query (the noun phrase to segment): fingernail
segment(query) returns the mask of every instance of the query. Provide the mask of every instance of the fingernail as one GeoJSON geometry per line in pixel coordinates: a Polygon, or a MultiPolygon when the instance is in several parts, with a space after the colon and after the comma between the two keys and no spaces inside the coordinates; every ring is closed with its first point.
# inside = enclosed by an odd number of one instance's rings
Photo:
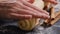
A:
{"type": "Polygon", "coordinates": [[[50,16],[47,17],[50,18],[50,16]]]}
{"type": "Polygon", "coordinates": [[[45,14],[44,13],[45,18],[50,18],[50,16],[45,14]]]}

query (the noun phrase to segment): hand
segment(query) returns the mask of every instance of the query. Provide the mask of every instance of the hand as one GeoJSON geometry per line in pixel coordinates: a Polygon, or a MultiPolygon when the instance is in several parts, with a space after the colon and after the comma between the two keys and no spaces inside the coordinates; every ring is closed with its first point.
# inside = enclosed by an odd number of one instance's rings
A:
{"type": "Polygon", "coordinates": [[[43,0],[49,2],[50,2],[54,4],[57,4],[58,2],[54,0],[43,0]]]}
{"type": "Polygon", "coordinates": [[[22,19],[33,18],[33,17],[38,18],[42,18],[46,19],[49,18],[49,13],[43,10],[42,10],[39,8],[31,4],[24,0],[20,0],[16,2],[11,4],[0,4],[0,10],[1,8],[0,12],[0,16],[1,18],[10,19],[22,19]]]}

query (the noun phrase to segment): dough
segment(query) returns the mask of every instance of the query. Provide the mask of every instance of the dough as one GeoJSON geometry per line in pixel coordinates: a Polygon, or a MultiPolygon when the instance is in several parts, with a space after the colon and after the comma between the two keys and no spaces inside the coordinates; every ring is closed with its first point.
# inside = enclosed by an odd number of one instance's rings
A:
{"type": "MultiPolygon", "coordinates": [[[[31,19],[26,19],[20,20],[18,23],[18,27],[19,25],[20,29],[28,31],[33,29],[38,23],[39,25],[39,22],[40,18],[33,18],[31,19]]],[[[41,9],[43,9],[44,6],[44,2],[41,0],[34,0],[33,6],[34,5],[40,8],[41,9]]]]}

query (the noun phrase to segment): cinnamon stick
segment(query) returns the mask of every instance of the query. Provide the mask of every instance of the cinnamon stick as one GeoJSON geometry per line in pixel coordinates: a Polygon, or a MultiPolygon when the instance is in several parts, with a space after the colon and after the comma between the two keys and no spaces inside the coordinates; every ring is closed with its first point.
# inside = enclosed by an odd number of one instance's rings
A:
{"type": "Polygon", "coordinates": [[[60,11],[59,11],[55,13],[55,17],[59,15],[60,13],[60,11]]]}
{"type": "Polygon", "coordinates": [[[51,15],[51,20],[54,20],[55,16],[55,14],[54,7],[51,7],[51,13],[50,17],[51,15]]]}
{"type": "Polygon", "coordinates": [[[51,11],[51,16],[50,14],[51,18],[50,19],[46,19],[45,22],[46,23],[47,23],[51,20],[54,20],[60,13],[60,11],[56,12],[55,14],[54,9],[52,6],[51,11]]]}
{"type": "Polygon", "coordinates": [[[60,15],[56,16],[56,18],[50,22],[51,25],[55,24],[60,18],[60,15]]]}
{"type": "Polygon", "coordinates": [[[45,20],[45,23],[49,23],[51,20],[51,19],[55,18],[54,13],[55,15],[54,8],[52,6],[50,9],[50,18],[45,20]]]}

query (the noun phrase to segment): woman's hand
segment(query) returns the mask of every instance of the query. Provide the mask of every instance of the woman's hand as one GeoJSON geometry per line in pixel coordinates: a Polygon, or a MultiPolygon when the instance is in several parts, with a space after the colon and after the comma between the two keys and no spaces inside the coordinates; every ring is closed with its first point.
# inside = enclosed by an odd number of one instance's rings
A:
{"type": "Polygon", "coordinates": [[[42,10],[39,8],[24,0],[19,0],[16,2],[11,4],[7,3],[9,4],[0,4],[0,10],[1,8],[0,13],[0,17],[3,18],[8,19],[6,18],[11,19],[23,19],[36,18],[41,18],[45,19],[49,18],[49,13],[43,10],[42,10]]]}

